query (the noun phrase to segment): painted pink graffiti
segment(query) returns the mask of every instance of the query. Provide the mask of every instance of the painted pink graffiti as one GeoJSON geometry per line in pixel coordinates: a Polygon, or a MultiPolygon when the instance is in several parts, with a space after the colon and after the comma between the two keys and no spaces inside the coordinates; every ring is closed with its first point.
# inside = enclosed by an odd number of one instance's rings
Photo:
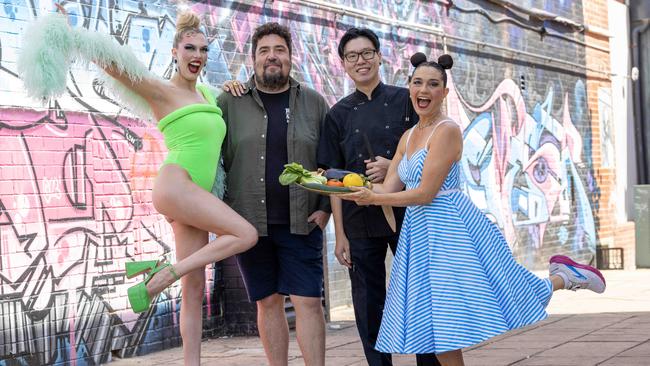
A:
{"type": "MultiPolygon", "coordinates": [[[[38,274],[45,286],[30,292],[35,296],[30,309],[41,310],[47,307],[52,292],[61,289],[83,288],[98,273],[111,273],[119,276],[125,260],[130,257],[155,255],[162,251],[156,240],[171,242],[170,229],[151,206],[152,173],[161,163],[164,150],[157,142],[159,138],[146,138],[141,150],[137,152],[115,125],[101,117],[83,113],[65,113],[66,128],[58,129],[47,123],[37,124],[44,117],[33,111],[2,109],[0,117],[11,129],[3,129],[2,144],[7,151],[0,155],[0,164],[3,168],[0,189],[2,193],[2,238],[2,253],[13,253],[1,256],[4,263],[0,269],[2,278],[0,294],[20,293],[29,294],[29,285],[38,282],[24,281],[26,275],[38,274]],[[91,262],[93,269],[86,268],[91,262]]],[[[119,118],[116,122],[124,126],[135,125],[131,119],[119,118]]],[[[124,308],[123,298],[115,297],[114,309],[124,308]]]]}
{"type": "MultiPolygon", "coordinates": [[[[519,229],[535,227],[533,241],[534,247],[539,248],[544,241],[547,226],[551,223],[570,221],[570,178],[574,175],[575,164],[581,162],[582,140],[571,119],[568,107],[568,95],[564,95],[561,122],[552,117],[552,91],[547,97],[546,101],[538,106],[533,116],[527,110],[525,100],[518,85],[511,79],[503,80],[485,103],[479,106],[473,106],[466,102],[456,88],[451,76],[448,83],[450,90],[446,105],[449,116],[459,122],[465,133],[464,165],[466,169],[466,188],[475,199],[479,195],[484,196],[474,200],[499,223],[512,246],[519,241],[519,229]],[[527,184],[522,188],[513,178],[522,173],[527,184]],[[493,179],[494,183],[489,190],[477,189],[493,179]],[[482,166],[479,173],[471,174],[469,166],[482,166]],[[473,119],[469,117],[469,113],[479,115],[473,119]],[[478,176],[482,177],[480,181],[470,179],[478,176]],[[525,218],[514,218],[522,213],[525,218]]],[[[588,233],[585,246],[594,246],[595,233],[588,223],[594,221],[591,212],[581,212],[588,225],[584,228],[588,233]]],[[[579,200],[589,202],[585,194],[577,193],[579,200]]],[[[582,185],[578,179],[573,184],[582,185]]]]}

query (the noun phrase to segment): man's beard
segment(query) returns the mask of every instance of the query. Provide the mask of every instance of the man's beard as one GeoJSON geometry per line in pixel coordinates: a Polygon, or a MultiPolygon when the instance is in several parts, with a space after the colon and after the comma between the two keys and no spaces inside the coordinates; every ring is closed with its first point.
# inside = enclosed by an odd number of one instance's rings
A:
{"type": "Polygon", "coordinates": [[[279,73],[270,74],[264,71],[261,77],[256,74],[255,77],[257,83],[261,85],[266,89],[275,90],[283,88],[287,83],[289,79],[289,75],[284,75],[281,70],[279,73]]]}

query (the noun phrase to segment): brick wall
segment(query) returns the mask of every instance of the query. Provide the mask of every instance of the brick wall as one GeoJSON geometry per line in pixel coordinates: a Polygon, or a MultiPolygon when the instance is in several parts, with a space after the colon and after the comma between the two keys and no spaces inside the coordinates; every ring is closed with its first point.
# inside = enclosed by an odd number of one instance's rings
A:
{"type": "MultiPolygon", "coordinates": [[[[447,110],[464,128],[466,141],[462,163],[465,193],[502,229],[518,260],[531,269],[542,269],[551,253],[568,253],[583,261],[593,261],[597,245],[630,240],[630,226],[614,223],[611,194],[617,180],[603,155],[610,142],[601,131],[608,87],[608,39],[595,32],[577,32],[574,28],[551,21],[542,22],[487,1],[455,0],[453,6],[428,1],[344,0],[329,2],[417,25],[438,26],[451,37],[446,40],[408,25],[386,24],[286,1],[258,2],[232,1],[193,3],[171,1],[147,2],[65,2],[73,24],[113,35],[116,42],[128,44],[155,73],[168,76],[172,69],[170,49],[177,10],[186,6],[203,15],[210,43],[210,60],[204,82],[217,86],[230,78],[245,79],[251,74],[250,35],[256,26],[272,19],[290,26],[294,39],[294,77],[322,93],[331,104],[354,89],[335,54],[339,38],[351,25],[375,28],[382,42],[382,79],[389,84],[406,85],[409,56],[417,51],[439,56],[445,46],[456,62],[450,76],[447,110]],[[524,51],[519,53],[497,49],[493,45],[524,51]]],[[[174,245],[171,229],[151,206],[151,186],[166,149],[155,127],[132,117],[93,87],[94,74],[76,65],[70,74],[69,93],[45,106],[28,99],[16,71],[16,55],[21,51],[20,32],[28,21],[54,7],[46,0],[35,7],[31,2],[8,2],[0,11],[0,308],[0,366],[13,359],[42,364],[62,361],[107,362],[113,354],[132,356],[178,345],[179,286],[166,290],[150,313],[135,315],[127,308],[126,289],[134,282],[125,280],[122,270],[125,261],[168,253],[173,261],[174,245]]],[[[255,333],[254,306],[248,303],[233,259],[207,270],[208,283],[204,311],[206,336],[255,333]]],[[[607,28],[605,0],[551,2],[539,0],[525,0],[520,5],[542,9],[581,23],[607,28]]],[[[348,276],[332,255],[333,236],[329,235],[327,255],[330,306],[349,304],[348,276]]]]}
{"type": "MultiPolygon", "coordinates": [[[[611,79],[608,75],[592,71],[587,71],[587,87],[593,135],[595,143],[592,155],[596,169],[596,174],[600,200],[595,212],[598,222],[597,228],[598,232],[599,244],[604,247],[614,247],[623,248],[625,268],[635,268],[634,253],[635,249],[634,240],[634,224],[630,222],[618,222],[616,218],[615,205],[625,203],[617,202],[615,194],[615,186],[618,180],[621,184],[625,184],[626,177],[617,177],[612,155],[613,135],[613,129],[611,111],[611,94],[612,84],[611,79]],[[608,103],[609,107],[602,108],[608,103]]],[[[589,27],[585,35],[586,49],[586,65],[589,69],[607,72],[611,69],[610,64],[608,26],[608,5],[607,0],[592,0],[584,10],[584,23],[589,27]],[[588,31],[591,27],[595,31],[588,31]]]]}

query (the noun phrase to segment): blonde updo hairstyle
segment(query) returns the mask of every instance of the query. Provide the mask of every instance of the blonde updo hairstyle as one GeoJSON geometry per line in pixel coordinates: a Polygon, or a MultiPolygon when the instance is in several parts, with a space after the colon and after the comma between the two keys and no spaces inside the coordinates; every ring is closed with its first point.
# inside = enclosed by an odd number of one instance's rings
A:
{"type": "Polygon", "coordinates": [[[194,13],[190,11],[186,11],[179,14],[176,25],[176,33],[174,38],[173,47],[176,48],[185,34],[192,33],[199,33],[205,35],[205,33],[200,29],[201,21],[199,17],[194,13]]]}

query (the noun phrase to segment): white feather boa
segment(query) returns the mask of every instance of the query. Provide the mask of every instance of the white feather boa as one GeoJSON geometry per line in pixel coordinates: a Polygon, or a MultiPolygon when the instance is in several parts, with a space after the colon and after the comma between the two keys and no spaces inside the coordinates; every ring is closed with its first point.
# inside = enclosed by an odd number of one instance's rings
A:
{"type": "MultiPolygon", "coordinates": [[[[84,64],[95,63],[101,68],[111,66],[125,75],[134,83],[140,82],[143,78],[157,78],[139,60],[128,46],[121,46],[109,35],[102,33],[89,31],[83,28],[73,28],[68,25],[66,17],[62,14],[54,13],[41,17],[26,28],[23,37],[23,44],[18,61],[18,71],[22,78],[29,96],[43,100],[61,96],[66,90],[66,80],[72,61],[78,61],[84,64]]],[[[152,117],[151,109],[144,99],[113,78],[102,71],[98,77],[119,102],[140,117],[147,119],[152,117]]]]}

